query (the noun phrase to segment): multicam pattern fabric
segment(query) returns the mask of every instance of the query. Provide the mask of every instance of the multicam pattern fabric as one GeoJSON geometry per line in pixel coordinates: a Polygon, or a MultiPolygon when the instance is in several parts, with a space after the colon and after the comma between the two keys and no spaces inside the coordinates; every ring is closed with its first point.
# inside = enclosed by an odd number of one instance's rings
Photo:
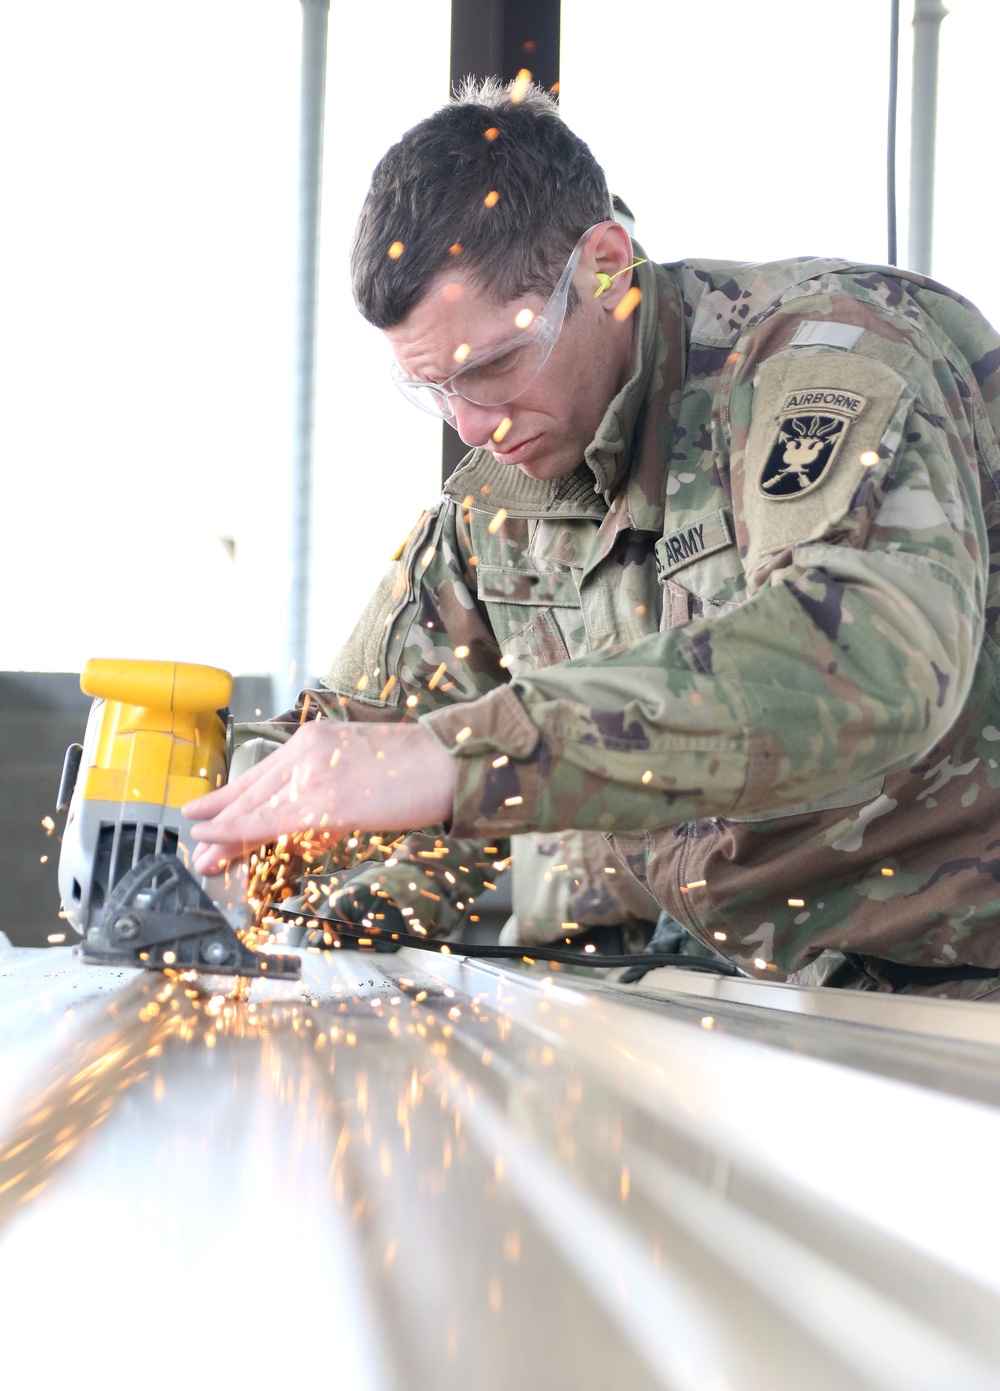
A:
{"type": "Polygon", "coordinates": [[[476,450],[449,481],[438,509],[425,515],[317,698],[329,715],[351,719],[421,718],[457,759],[454,835],[471,838],[572,827],[606,833],[639,881],[692,933],[756,975],[795,972],[828,950],[878,962],[1000,968],[1000,698],[998,694],[1000,339],[969,303],[927,279],[890,269],[807,259],[758,266],[704,261],[642,268],[634,369],[574,475],[542,484],[476,450]]]}

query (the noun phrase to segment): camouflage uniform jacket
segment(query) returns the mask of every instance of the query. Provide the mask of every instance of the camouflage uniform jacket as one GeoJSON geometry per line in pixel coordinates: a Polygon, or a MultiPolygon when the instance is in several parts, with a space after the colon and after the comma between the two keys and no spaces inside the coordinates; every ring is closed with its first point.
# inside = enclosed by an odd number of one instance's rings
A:
{"type": "Polygon", "coordinates": [[[448,482],[440,507],[424,515],[331,672],[319,702],[330,715],[353,719],[420,718],[457,759],[454,835],[478,837],[571,827],[609,832],[618,855],[682,924],[756,974],[796,971],[826,949],[927,966],[1000,966],[1000,698],[997,691],[997,567],[991,565],[1000,487],[1000,339],[965,300],[915,274],[806,258],[761,266],[703,261],[642,268],[633,370],[573,475],[542,483],[475,450],[448,482]]]}

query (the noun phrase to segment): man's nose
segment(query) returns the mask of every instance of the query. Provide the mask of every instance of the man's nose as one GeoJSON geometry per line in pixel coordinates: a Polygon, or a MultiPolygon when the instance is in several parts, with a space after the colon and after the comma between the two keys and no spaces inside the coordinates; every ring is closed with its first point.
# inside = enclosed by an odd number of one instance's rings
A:
{"type": "Polygon", "coordinates": [[[505,413],[502,408],[494,406],[485,407],[468,401],[454,394],[449,398],[454,413],[450,423],[455,427],[464,443],[472,448],[482,447],[488,444],[494,433],[505,417],[505,413]]]}

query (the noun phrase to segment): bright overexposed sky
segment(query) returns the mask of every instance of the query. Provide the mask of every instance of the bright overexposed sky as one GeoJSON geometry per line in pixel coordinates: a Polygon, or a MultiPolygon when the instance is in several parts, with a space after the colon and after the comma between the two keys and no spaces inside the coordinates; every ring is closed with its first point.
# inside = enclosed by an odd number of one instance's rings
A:
{"type": "MultiPolygon", "coordinates": [[[[280,672],[287,584],[300,20],[299,0],[176,0],[159,8],[122,0],[51,0],[44,6],[10,2],[0,7],[0,189],[4,207],[0,289],[0,464],[5,521],[0,557],[0,669],[77,670],[90,655],[177,657],[257,672],[280,672]]],[[[639,237],[654,258],[768,259],[811,252],[881,262],[886,258],[884,169],[889,0],[759,0],[753,7],[724,0],[637,0],[616,28],[593,0],[563,0],[561,96],[564,117],[586,138],[637,215],[639,237]]],[[[324,172],[311,668],[323,672],[417,512],[438,494],[441,426],[411,410],[387,380],[388,356],[380,337],[357,317],[349,293],[347,262],[351,231],[375,161],[402,132],[448,97],[449,0],[385,0],[377,9],[331,5],[324,172]]],[[[993,270],[992,69],[1000,43],[1000,7],[991,0],[953,0],[942,31],[934,275],[964,292],[1000,323],[1000,288],[993,270]]],[[[911,4],[903,1],[899,138],[900,252],[904,265],[911,4]]]]}

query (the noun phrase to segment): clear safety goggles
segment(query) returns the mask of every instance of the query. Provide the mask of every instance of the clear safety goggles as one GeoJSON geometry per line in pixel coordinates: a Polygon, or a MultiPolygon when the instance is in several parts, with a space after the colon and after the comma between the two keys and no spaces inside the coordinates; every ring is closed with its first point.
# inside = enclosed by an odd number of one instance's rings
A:
{"type": "Polygon", "coordinates": [[[419,409],[441,418],[450,419],[455,415],[450,399],[456,395],[471,403],[483,406],[498,406],[512,402],[526,390],[541,370],[558,340],[565,318],[570,287],[586,241],[598,223],[582,234],[569,258],[549,299],[539,315],[524,307],[515,317],[515,323],[521,325],[521,332],[474,359],[466,362],[446,381],[438,383],[407,379],[395,362],[391,370],[392,379],[404,396],[419,409]]]}

